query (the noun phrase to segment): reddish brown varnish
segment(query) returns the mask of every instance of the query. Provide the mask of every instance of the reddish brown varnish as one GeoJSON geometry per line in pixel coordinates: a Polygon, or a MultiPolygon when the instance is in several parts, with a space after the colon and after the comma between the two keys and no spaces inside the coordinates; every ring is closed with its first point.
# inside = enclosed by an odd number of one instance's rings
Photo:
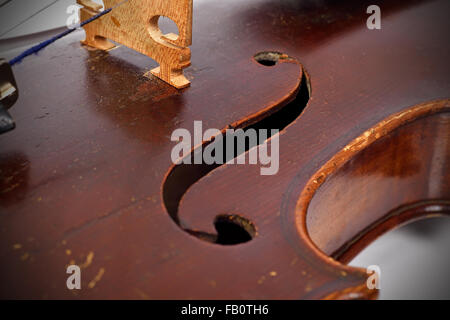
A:
{"type": "MultiPolygon", "coordinates": [[[[94,51],[80,45],[83,33],[74,34],[21,63],[14,70],[20,91],[19,100],[11,111],[18,128],[0,137],[1,298],[41,298],[248,299],[375,298],[378,292],[366,289],[366,271],[342,265],[380,234],[411,219],[449,212],[450,190],[449,49],[447,35],[450,23],[447,17],[450,7],[449,1],[378,1],[382,11],[382,29],[371,31],[365,26],[367,1],[320,1],[320,5],[294,0],[233,0],[194,2],[194,24],[191,67],[184,71],[192,85],[181,92],[155,78],[142,76],[153,66],[148,58],[122,46],[109,52],[94,51]],[[304,112],[280,132],[280,170],[276,176],[261,176],[257,165],[224,165],[188,185],[181,174],[178,183],[167,183],[176,169],[171,162],[171,132],[178,128],[193,129],[193,120],[202,120],[204,128],[244,127],[256,123],[297,101],[309,100],[304,112]],[[218,215],[232,215],[245,227],[254,226],[253,240],[228,247],[206,240],[194,232],[215,236],[214,221],[218,215]],[[75,263],[82,267],[82,291],[66,289],[66,266],[75,263]],[[290,57],[269,68],[256,62],[253,55],[266,51],[278,51],[290,57]],[[178,195],[179,199],[171,204],[164,195],[178,195]]],[[[197,173],[189,168],[187,179],[197,173]]]]}

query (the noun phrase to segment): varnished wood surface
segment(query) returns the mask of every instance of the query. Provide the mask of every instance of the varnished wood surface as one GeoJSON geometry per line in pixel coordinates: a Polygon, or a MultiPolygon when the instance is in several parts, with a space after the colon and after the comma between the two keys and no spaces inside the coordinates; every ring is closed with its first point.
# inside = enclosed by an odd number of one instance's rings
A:
{"type": "Polygon", "coordinates": [[[385,140],[373,143],[342,166],[310,199],[316,202],[314,216],[330,217],[320,209],[321,201],[327,201],[339,211],[347,201],[335,202],[325,188],[369,186],[372,171],[383,189],[392,180],[403,191],[383,196],[382,188],[372,197],[364,191],[357,199],[375,199],[383,210],[366,218],[359,213],[360,205],[345,211],[356,219],[350,230],[333,241],[313,232],[312,239],[327,254],[332,254],[359,236],[361,249],[367,241],[359,233],[393,210],[418,201],[450,200],[449,179],[436,182],[435,176],[448,177],[449,140],[448,107],[450,53],[447,38],[449,5],[447,1],[379,2],[383,14],[381,31],[369,31],[365,25],[365,10],[370,3],[329,1],[316,5],[299,1],[252,0],[247,2],[233,1],[200,1],[194,4],[194,24],[191,67],[184,71],[193,86],[180,92],[157,79],[142,76],[152,67],[148,58],[124,47],[106,53],[88,50],[78,44],[84,35],[79,33],[62,40],[13,69],[21,92],[19,100],[11,111],[18,127],[13,132],[0,136],[0,220],[2,239],[0,246],[1,298],[88,298],[366,298],[375,297],[376,293],[365,288],[366,272],[328,260],[297,227],[298,200],[310,180],[325,164],[366,131],[392,116],[431,101],[427,108],[434,111],[411,122],[399,124],[385,140]],[[251,241],[233,246],[224,246],[202,240],[183,231],[172,219],[163,200],[164,183],[172,167],[170,134],[178,127],[192,130],[193,120],[202,120],[204,128],[225,128],[231,124],[242,124],[248,119],[256,120],[294,99],[303,81],[308,81],[311,95],[304,112],[280,133],[280,172],[273,176],[260,176],[258,165],[223,166],[211,172],[188,189],[177,212],[180,222],[191,229],[214,233],[214,218],[222,214],[237,214],[251,221],[258,231],[251,241]],[[281,62],[271,68],[254,62],[254,54],[268,50],[280,51],[302,63],[281,62]],[[69,291],[66,287],[66,266],[71,263],[82,265],[82,291],[69,291]],[[363,179],[355,184],[350,178],[343,187],[336,179],[361,173],[363,179]],[[403,174],[410,169],[412,160],[414,175],[403,174]],[[392,169],[379,163],[398,165],[392,169]]]}
{"type": "Polygon", "coordinates": [[[448,196],[450,188],[449,150],[450,128],[450,99],[420,105],[393,115],[365,132],[345,147],[311,177],[299,198],[296,208],[297,223],[300,233],[308,234],[315,245],[326,254],[346,260],[351,256],[347,250],[369,231],[375,233],[377,228],[386,231],[390,228],[400,225],[403,221],[418,217],[426,217],[442,214],[450,213],[450,200],[448,196]],[[345,253],[345,258],[340,256],[345,253]]]}

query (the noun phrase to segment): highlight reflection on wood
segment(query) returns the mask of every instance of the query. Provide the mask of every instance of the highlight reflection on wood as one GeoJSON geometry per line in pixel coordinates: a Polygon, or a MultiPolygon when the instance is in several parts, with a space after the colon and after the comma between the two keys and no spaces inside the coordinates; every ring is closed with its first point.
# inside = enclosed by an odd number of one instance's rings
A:
{"type": "MultiPolygon", "coordinates": [[[[450,161],[450,99],[427,103],[407,109],[391,116],[374,127],[367,130],[326,163],[310,180],[303,190],[297,205],[297,225],[301,234],[311,237],[312,242],[326,254],[342,259],[341,254],[345,253],[345,261],[351,259],[358,251],[349,252],[349,248],[364,234],[368,232],[365,227],[375,225],[380,228],[379,219],[386,219],[386,213],[393,211],[407,204],[412,212],[419,205],[425,208],[420,212],[416,212],[415,218],[421,213],[425,216],[443,213],[450,213],[450,161]]],[[[390,221],[390,227],[400,224],[402,220],[390,221]]],[[[398,211],[405,215],[407,210],[398,211]]],[[[360,248],[365,244],[359,243],[360,248]]],[[[389,230],[384,226],[384,231],[389,230]]]]}

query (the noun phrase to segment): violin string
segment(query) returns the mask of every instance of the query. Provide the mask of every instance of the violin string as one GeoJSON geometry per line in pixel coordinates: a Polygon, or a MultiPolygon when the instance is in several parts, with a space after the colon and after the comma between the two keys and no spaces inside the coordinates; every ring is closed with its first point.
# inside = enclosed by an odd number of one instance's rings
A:
{"type": "MultiPolygon", "coordinates": [[[[54,1],[42,8],[14,26],[2,33],[0,36],[1,37],[6,34],[14,30],[18,27],[25,23],[43,11],[47,9],[55,4],[61,0],[56,0],[54,1]]],[[[2,5],[2,6],[8,3],[9,1],[3,4],[2,5]]]]}
{"type": "Polygon", "coordinates": [[[95,20],[112,11],[112,10],[129,1],[130,0],[123,0],[114,6],[110,8],[106,9],[92,17],[84,21],[79,24],[64,31],[56,35],[51,38],[40,43],[24,51],[20,54],[9,61],[10,67],[22,61],[26,57],[37,53],[49,45],[61,38],[66,36],[81,27],[95,20]]]}
{"type": "Polygon", "coordinates": [[[0,4],[0,8],[4,6],[13,0],[5,0],[1,3],[0,4]]]}

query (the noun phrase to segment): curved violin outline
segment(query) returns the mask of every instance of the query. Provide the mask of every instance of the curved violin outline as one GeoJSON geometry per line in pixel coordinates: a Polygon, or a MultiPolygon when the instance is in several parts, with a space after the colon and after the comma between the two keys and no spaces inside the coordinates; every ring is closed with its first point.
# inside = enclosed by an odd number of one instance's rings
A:
{"type": "MultiPolygon", "coordinates": [[[[321,247],[314,241],[308,228],[307,220],[311,203],[319,190],[336,174],[362,151],[370,148],[376,142],[380,141],[404,126],[437,114],[450,112],[450,98],[423,103],[394,114],[365,131],[361,135],[354,139],[332,157],[312,175],[304,186],[300,185],[299,180],[309,168],[303,168],[291,181],[281,205],[281,226],[286,239],[301,257],[309,263],[318,267],[327,265],[330,271],[335,272],[337,276],[343,273],[366,272],[363,268],[354,267],[345,265],[368,244],[384,233],[401,224],[413,220],[438,215],[450,214],[450,198],[420,200],[413,203],[403,204],[385,214],[375,222],[370,224],[336,251],[329,254],[323,251],[321,247]]],[[[365,284],[354,287],[350,287],[343,291],[335,292],[331,294],[327,293],[326,288],[320,288],[308,294],[312,297],[321,296],[326,299],[374,299],[378,294],[377,290],[368,290],[365,284]]]]}

